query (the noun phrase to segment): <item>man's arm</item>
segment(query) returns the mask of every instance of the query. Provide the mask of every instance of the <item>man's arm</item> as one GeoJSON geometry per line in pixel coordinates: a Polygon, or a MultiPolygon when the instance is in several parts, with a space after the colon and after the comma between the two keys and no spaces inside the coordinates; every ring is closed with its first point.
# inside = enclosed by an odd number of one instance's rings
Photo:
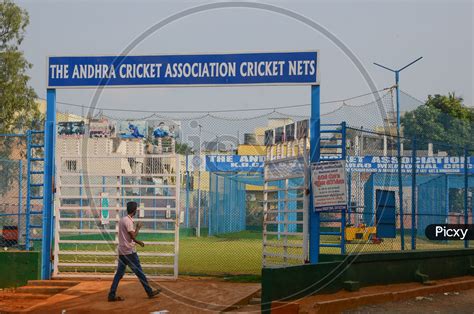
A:
{"type": "Polygon", "coordinates": [[[137,224],[135,230],[129,231],[128,232],[132,240],[136,243],[143,247],[144,245],[144,243],[136,238],[138,235],[140,229],[142,225],[141,222],[137,222],[137,224]]]}

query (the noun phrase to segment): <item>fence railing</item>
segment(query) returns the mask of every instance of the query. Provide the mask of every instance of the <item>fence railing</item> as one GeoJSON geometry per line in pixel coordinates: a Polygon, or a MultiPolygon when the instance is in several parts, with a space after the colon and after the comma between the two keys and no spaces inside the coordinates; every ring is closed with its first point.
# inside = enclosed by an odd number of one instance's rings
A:
{"type": "Polygon", "coordinates": [[[469,247],[469,240],[436,241],[428,240],[425,235],[425,228],[431,224],[472,224],[473,208],[472,196],[474,189],[474,158],[470,148],[431,141],[422,141],[415,138],[400,138],[402,149],[399,157],[396,151],[397,136],[349,127],[347,143],[347,171],[349,198],[346,233],[348,246],[347,251],[376,251],[418,249],[443,249],[457,247],[469,247]],[[392,218],[393,227],[395,231],[393,237],[380,237],[380,231],[385,225],[379,222],[377,196],[380,191],[392,192],[395,200],[395,212],[392,218]],[[401,175],[398,171],[401,162],[401,175]],[[402,193],[398,192],[402,186],[402,193]]]}
{"type": "Polygon", "coordinates": [[[27,168],[26,155],[26,135],[22,134],[0,134],[0,228],[1,232],[0,237],[0,246],[4,248],[24,249],[26,241],[26,214],[27,178],[26,166],[27,168]]]}

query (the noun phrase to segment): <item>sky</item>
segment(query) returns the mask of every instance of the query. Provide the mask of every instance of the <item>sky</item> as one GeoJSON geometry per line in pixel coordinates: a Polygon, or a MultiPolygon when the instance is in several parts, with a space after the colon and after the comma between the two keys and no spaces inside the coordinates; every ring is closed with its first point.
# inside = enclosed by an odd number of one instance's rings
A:
{"type": "MultiPolygon", "coordinates": [[[[419,0],[405,1],[268,1],[264,2],[294,11],[311,19],[323,26],[347,45],[359,59],[379,88],[394,85],[394,74],[374,66],[373,61],[397,69],[422,55],[422,60],[401,73],[400,85],[403,90],[422,101],[430,94],[445,94],[451,91],[463,97],[468,105],[473,104],[473,13],[473,1],[423,1],[419,0]]],[[[285,16],[270,12],[240,8],[208,11],[185,17],[157,31],[134,48],[131,54],[156,54],[307,50],[320,49],[320,62],[321,101],[347,98],[369,92],[369,87],[358,70],[344,53],[328,39],[302,23],[285,16]]],[[[22,47],[26,57],[34,66],[30,71],[31,84],[41,98],[45,98],[47,57],[53,55],[116,55],[150,26],[175,13],[211,1],[108,1],[102,0],[86,1],[36,1],[15,1],[29,12],[30,21],[22,47]]],[[[309,87],[236,87],[116,89],[104,90],[97,107],[124,109],[155,110],[213,110],[258,108],[306,104],[310,102],[309,87]]],[[[59,90],[56,100],[89,106],[94,90],[59,90]]],[[[322,104],[322,113],[332,111],[337,104],[322,104]]],[[[70,106],[71,113],[78,109],[70,106]]]]}

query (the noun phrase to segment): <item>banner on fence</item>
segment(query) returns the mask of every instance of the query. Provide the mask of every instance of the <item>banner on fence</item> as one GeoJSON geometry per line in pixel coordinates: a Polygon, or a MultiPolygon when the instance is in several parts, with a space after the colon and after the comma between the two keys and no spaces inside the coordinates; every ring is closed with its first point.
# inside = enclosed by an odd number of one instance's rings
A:
{"type": "Polygon", "coordinates": [[[311,177],[313,192],[313,198],[314,210],[317,211],[344,209],[347,204],[347,195],[345,171],[345,161],[339,160],[337,161],[329,161],[312,164],[311,170],[312,172],[311,177]]]}
{"type": "Polygon", "coordinates": [[[163,120],[156,119],[152,120],[148,120],[147,123],[148,134],[150,138],[156,138],[154,139],[163,138],[178,138],[180,133],[180,123],[176,121],[170,120],[163,120]]]}
{"type": "MultiPolygon", "coordinates": [[[[244,171],[263,172],[264,166],[265,156],[213,155],[206,155],[206,171],[213,171],[230,172],[235,171],[244,171]]],[[[373,172],[386,173],[398,171],[398,164],[397,157],[375,156],[347,156],[345,166],[349,172],[373,172]]],[[[464,157],[448,156],[446,157],[417,157],[417,173],[425,174],[438,173],[464,173],[464,157]]],[[[274,178],[279,173],[300,172],[303,168],[303,162],[296,159],[284,163],[280,162],[276,163],[268,162],[265,170],[267,178],[274,178]]],[[[407,173],[411,173],[412,169],[412,161],[411,157],[402,157],[402,172],[407,173]]],[[[474,157],[469,157],[468,164],[469,173],[474,175],[474,157]]]]}
{"type": "Polygon", "coordinates": [[[115,137],[116,135],[116,124],[108,119],[104,118],[100,118],[102,119],[91,119],[89,123],[89,137],[92,138],[108,138],[115,137]]]}
{"type": "Polygon", "coordinates": [[[65,137],[79,137],[84,135],[85,133],[85,125],[84,121],[73,121],[71,122],[58,122],[57,125],[57,132],[58,136],[65,137]]]}
{"type": "Polygon", "coordinates": [[[117,131],[118,137],[126,139],[141,139],[145,137],[146,133],[146,121],[136,120],[131,120],[129,121],[119,121],[117,124],[117,131]]]}
{"type": "MultiPolygon", "coordinates": [[[[381,173],[398,172],[398,158],[395,156],[349,156],[346,158],[347,164],[347,169],[352,172],[376,172],[381,173]]],[[[447,156],[443,157],[416,157],[416,172],[420,174],[445,173],[464,173],[464,157],[454,156],[447,156]]],[[[402,157],[402,172],[407,173],[412,173],[412,157],[402,157]]],[[[474,157],[469,157],[468,164],[469,173],[474,174],[474,157]]]]}
{"type": "Polygon", "coordinates": [[[298,158],[294,158],[282,160],[274,160],[266,162],[264,169],[264,175],[265,181],[282,180],[289,178],[300,178],[304,177],[305,173],[305,164],[303,156],[298,158]]]}
{"type": "Polygon", "coordinates": [[[239,172],[237,171],[246,172],[261,172],[263,171],[265,156],[255,155],[206,155],[206,170],[212,172],[239,172]]]}

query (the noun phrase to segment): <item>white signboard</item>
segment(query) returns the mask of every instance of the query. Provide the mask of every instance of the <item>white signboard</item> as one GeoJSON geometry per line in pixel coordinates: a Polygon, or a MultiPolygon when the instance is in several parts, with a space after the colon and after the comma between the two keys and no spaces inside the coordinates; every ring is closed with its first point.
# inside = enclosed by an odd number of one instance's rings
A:
{"type": "Polygon", "coordinates": [[[315,211],[333,210],[346,208],[347,202],[347,198],[345,170],[345,161],[340,160],[336,161],[328,161],[312,164],[312,174],[311,176],[313,192],[313,205],[315,211]]]}

